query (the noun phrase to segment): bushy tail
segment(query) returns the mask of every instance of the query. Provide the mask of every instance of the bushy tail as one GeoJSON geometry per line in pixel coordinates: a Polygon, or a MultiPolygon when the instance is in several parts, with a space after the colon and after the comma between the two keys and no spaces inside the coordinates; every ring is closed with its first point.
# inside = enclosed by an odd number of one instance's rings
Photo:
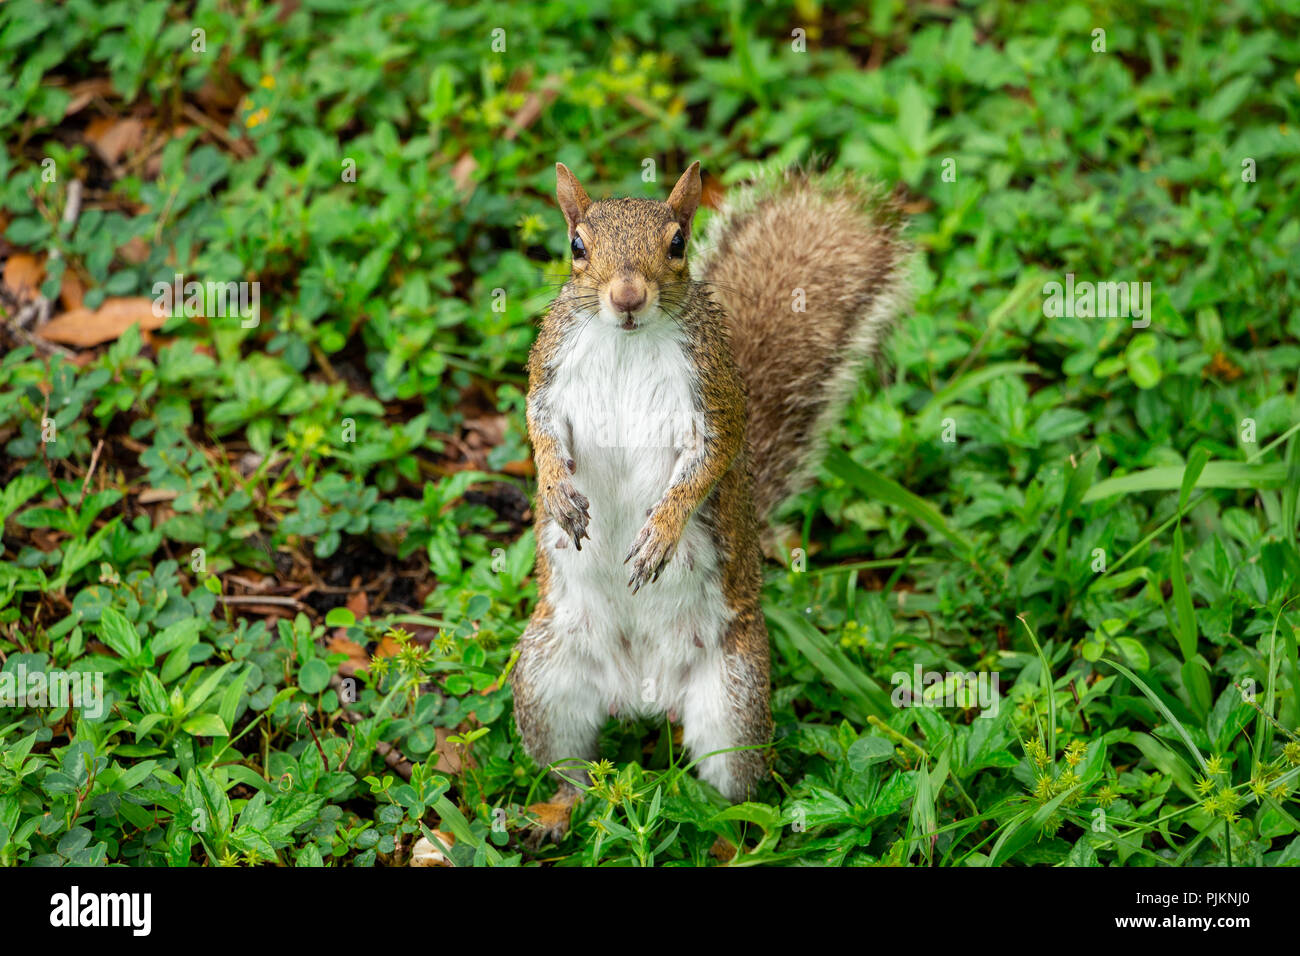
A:
{"type": "Polygon", "coordinates": [[[908,293],[901,211],[876,189],[850,177],[787,171],[732,190],[705,231],[695,273],[729,314],[733,347],[749,392],[749,435],[755,477],[754,498],[759,517],[766,522],[778,504],[809,482],[827,432],[852,394],[865,362],[878,348],[893,318],[906,304],[908,293]]]}

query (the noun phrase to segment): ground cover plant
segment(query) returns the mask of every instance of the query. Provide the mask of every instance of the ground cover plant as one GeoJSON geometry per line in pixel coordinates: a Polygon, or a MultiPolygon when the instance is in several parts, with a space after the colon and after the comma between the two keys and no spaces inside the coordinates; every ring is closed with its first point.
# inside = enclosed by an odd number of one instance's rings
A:
{"type": "Polygon", "coordinates": [[[0,521],[0,864],[404,866],[423,837],[452,865],[673,865],[1160,866],[1300,863],[1297,497],[1300,493],[1300,208],[1300,7],[1293,3],[696,4],[671,0],[511,3],[12,0],[0,6],[0,521]],[[524,362],[539,316],[563,275],[566,238],[551,196],[558,159],[596,192],[659,197],[692,159],[703,161],[711,203],[760,165],[811,162],[893,184],[911,219],[915,302],[836,429],[816,486],[787,508],[801,536],[766,564],[765,609],[773,642],[773,773],[754,800],[732,807],[690,775],[671,726],[609,724],[593,786],[564,841],[533,853],[519,840],[532,805],[555,785],[519,746],[505,674],[535,598],[524,362]],[[1150,283],[1145,315],[1054,305],[1050,283],[1150,283]],[[98,707],[16,697],[36,674],[102,681],[98,707]],[[189,282],[257,285],[246,309],[185,290],[189,282]]]}

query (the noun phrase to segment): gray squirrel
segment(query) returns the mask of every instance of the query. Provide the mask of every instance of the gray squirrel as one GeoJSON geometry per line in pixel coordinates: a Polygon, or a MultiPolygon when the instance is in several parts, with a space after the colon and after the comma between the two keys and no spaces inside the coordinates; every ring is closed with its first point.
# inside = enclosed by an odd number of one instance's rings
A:
{"type": "MultiPolygon", "coordinates": [[[[761,534],[777,505],[808,482],[825,438],[907,295],[902,217],[896,205],[854,178],[784,171],[730,192],[697,249],[692,250],[692,223],[703,192],[698,161],[682,175],[665,203],[635,197],[592,201],[566,166],[557,163],[557,201],[567,223],[573,272],[545,317],[530,356],[527,418],[538,478],[536,529],[538,601],[510,675],[517,723],[527,752],[542,766],[573,758],[596,759],[599,731],[611,715],[681,717],[684,746],[698,763],[698,775],[734,802],[748,798],[766,772],[765,746],[771,737],[769,640],[761,607],[761,534]]],[[[533,807],[541,821],[533,841],[562,836],[579,791],[566,782],[554,801],[533,807]]]]}

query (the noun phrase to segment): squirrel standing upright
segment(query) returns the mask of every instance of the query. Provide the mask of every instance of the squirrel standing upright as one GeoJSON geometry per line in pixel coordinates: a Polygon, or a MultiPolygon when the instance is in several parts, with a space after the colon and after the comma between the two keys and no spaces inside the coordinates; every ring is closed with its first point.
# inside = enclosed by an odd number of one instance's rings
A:
{"type": "MultiPolygon", "coordinates": [[[[517,723],[529,755],[545,766],[570,758],[596,759],[599,732],[609,716],[681,716],[684,746],[698,763],[699,775],[732,801],[745,800],[763,776],[772,724],[769,701],[769,641],[761,608],[761,531],[776,505],[808,480],[821,440],[854,389],[862,365],[903,303],[905,246],[898,207],[852,179],[785,172],[732,192],[705,234],[693,278],[688,263],[692,224],[702,191],[698,161],[680,177],[666,203],[632,197],[593,202],[567,167],[557,163],[557,197],[571,239],[572,273],[543,322],[529,360],[527,419],[539,483],[536,519],[538,601],[511,673],[517,723]]],[[[576,791],[566,786],[556,804],[566,810],[552,832],[562,832],[576,791]]]]}

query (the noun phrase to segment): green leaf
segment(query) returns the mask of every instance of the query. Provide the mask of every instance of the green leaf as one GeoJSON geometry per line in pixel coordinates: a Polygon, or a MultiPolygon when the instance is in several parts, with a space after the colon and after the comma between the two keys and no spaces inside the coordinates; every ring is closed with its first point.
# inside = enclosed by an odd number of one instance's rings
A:
{"type": "Polygon", "coordinates": [[[959,554],[978,565],[973,542],[950,527],[946,518],[930,504],[892,480],[856,462],[840,449],[834,447],[827,455],[825,467],[829,472],[863,493],[866,497],[898,508],[915,520],[930,527],[956,546],[959,554]]]}
{"type": "Polygon", "coordinates": [[[299,673],[299,685],[304,693],[313,694],[321,692],[328,686],[331,675],[329,667],[322,661],[318,659],[314,659],[304,664],[299,673]]]}
{"type": "Polygon", "coordinates": [[[795,646],[798,651],[838,690],[861,708],[865,713],[883,718],[889,716],[893,710],[889,696],[880,685],[847,658],[823,633],[806,621],[784,608],[768,607],[764,609],[768,617],[795,646]]]}
{"type": "Polygon", "coordinates": [[[894,745],[888,740],[878,737],[864,737],[854,742],[848,749],[847,758],[849,766],[855,773],[859,773],[873,765],[891,760],[894,755],[894,745]]]}
{"type": "Polygon", "coordinates": [[[1139,333],[1130,343],[1125,352],[1125,361],[1130,379],[1141,389],[1150,389],[1158,385],[1162,377],[1162,370],[1156,353],[1159,342],[1152,333],[1139,333]]]}
{"type": "MultiPolygon", "coordinates": [[[[1184,568],[1184,542],[1181,518],[1175,524],[1170,559],[1170,573],[1176,616],[1176,638],[1184,660],[1190,660],[1196,652],[1198,640],[1198,626],[1184,568]]],[[[1190,491],[1189,483],[1184,479],[1179,508],[1190,491]]]]}
{"type": "MultiPolygon", "coordinates": [[[[1196,488],[1254,489],[1259,490],[1281,488],[1286,476],[1286,467],[1283,463],[1255,464],[1219,461],[1207,463],[1196,481],[1196,488]]],[[[1180,490],[1186,470],[1186,466],[1161,466],[1102,481],[1090,488],[1083,498],[1083,502],[1087,503],[1118,495],[1139,492],[1180,490]]]]}
{"type": "Polygon", "coordinates": [[[229,736],[229,731],[219,716],[213,713],[202,713],[185,720],[182,725],[182,730],[193,736],[229,736]]]}
{"type": "Polygon", "coordinates": [[[133,661],[140,656],[141,648],[140,637],[133,624],[128,621],[122,613],[115,608],[109,607],[104,610],[100,624],[101,641],[126,661],[133,661]]]}
{"type": "Polygon", "coordinates": [[[1173,714],[1163,700],[1156,695],[1146,683],[1130,670],[1122,665],[1110,659],[1103,659],[1103,661],[1113,667],[1135,684],[1160,712],[1165,719],[1181,736],[1188,749],[1196,759],[1203,773],[1208,775],[1206,762],[1184,726],[1173,714]]]}
{"type": "Polygon", "coordinates": [[[350,627],[355,626],[356,620],[352,611],[346,607],[339,606],[332,609],[328,612],[325,621],[327,627],[350,627]]]}

